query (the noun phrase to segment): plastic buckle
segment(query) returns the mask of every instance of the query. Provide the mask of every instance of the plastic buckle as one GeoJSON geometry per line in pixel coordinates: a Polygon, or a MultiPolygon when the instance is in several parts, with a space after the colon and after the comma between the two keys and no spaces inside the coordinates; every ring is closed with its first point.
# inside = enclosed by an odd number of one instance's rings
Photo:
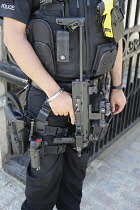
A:
{"type": "Polygon", "coordinates": [[[48,4],[52,3],[52,0],[40,0],[40,4],[48,4]]]}
{"type": "Polygon", "coordinates": [[[41,111],[40,109],[39,113],[37,117],[37,121],[38,120],[43,122],[46,121],[46,120],[48,117],[51,111],[51,108],[48,106],[49,105],[44,102],[44,104],[42,106],[41,111]]]}
{"type": "Polygon", "coordinates": [[[77,21],[74,22],[68,25],[68,29],[72,32],[78,27],[80,26],[80,23],[77,21]]]}
{"type": "Polygon", "coordinates": [[[42,108],[44,108],[49,111],[51,111],[51,109],[48,103],[48,102],[45,101],[43,105],[42,104],[42,108]]]}
{"type": "Polygon", "coordinates": [[[57,154],[64,153],[65,151],[66,145],[58,145],[57,154]]]}
{"type": "Polygon", "coordinates": [[[49,115],[50,111],[51,113],[51,108],[47,105],[45,103],[42,107],[43,110],[49,115]]]}
{"type": "Polygon", "coordinates": [[[56,132],[56,136],[66,136],[68,131],[68,128],[61,128],[59,127],[56,132]]]}
{"type": "Polygon", "coordinates": [[[124,19],[124,15],[121,7],[116,6],[115,11],[116,16],[115,14],[116,17],[114,23],[117,25],[119,23],[124,19]]]}

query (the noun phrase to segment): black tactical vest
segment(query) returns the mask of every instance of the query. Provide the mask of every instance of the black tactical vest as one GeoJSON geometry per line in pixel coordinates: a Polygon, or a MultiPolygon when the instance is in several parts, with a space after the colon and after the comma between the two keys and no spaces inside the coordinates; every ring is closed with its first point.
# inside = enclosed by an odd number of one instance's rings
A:
{"type": "Polygon", "coordinates": [[[104,63],[104,65],[106,61],[110,61],[105,64],[110,63],[109,70],[113,67],[117,52],[116,48],[116,44],[111,43],[109,39],[104,36],[99,16],[97,14],[97,4],[101,1],[97,0],[66,0],[62,1],[58,0],[53,0],[52,3],[44,4],[40,5],[40,8],[33,15],[27,27],[27,37],[41,61],[44,66],[49,73],[57,80],[64,79],[71,80],[79,77],[79,55],[80,51],[79,44],[79,26],[76,26],[76,22],[68,26],[64,26],[55,22],[57,18],[85,18],[85,22],[83,28],[83,70],[85,75],[89,77],[96,76],[94,68],[96,68],[95,60],[97,60],[97,52],[99,60],[102,60],[102,53],[96,51],[99,51],[98,46],[105,46],[107,50],[107,46],[111,53],[107,55],[107,59],[104,63]]]}

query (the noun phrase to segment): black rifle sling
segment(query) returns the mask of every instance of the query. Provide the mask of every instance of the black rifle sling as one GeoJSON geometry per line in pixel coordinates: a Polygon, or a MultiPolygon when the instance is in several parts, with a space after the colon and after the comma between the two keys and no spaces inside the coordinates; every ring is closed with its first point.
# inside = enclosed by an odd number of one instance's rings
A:
{"type": "Polygon", "coordinates": [[[46,100],[43,104],[41,109],[38,114],[37,119],[38,120],[42,122],[45,122],[49,115],[51,111],[51,109],[48,103],[46,103],[46,100]]]}
{"type": "MultiPolygon", "coordinates": [[[[41,109],[38,114],[37,119],[38,120],[42,122],[45,122],[47,119],[51,111],[51,109],[48,103],[46,103],[46,100],[43,104],[41,109]]],[[[66,17],[70,17],[69,11],[68,0],[64,0],[65,4],[65,12],[64,16],[66,17]]],[[[41,5],[41,0],[40,2],[40,7],[41,5]]]]}

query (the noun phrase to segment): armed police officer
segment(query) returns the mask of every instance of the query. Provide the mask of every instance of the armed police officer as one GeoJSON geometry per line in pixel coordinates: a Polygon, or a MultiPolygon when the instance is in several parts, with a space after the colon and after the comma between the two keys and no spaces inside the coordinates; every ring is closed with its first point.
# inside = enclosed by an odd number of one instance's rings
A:
{"type": "Polygon", "coordinates": [[[122,90],[121,78],[122,70],[122,50],[121,31],[118,35],[116,30],[110,24],[113,18],[111,15],[113,13],[117,15],[114,19],[116,27],[121,25],[122,19],[122,13],[119,5],[119,1],[111,0],[110,2],[111,8],[106,5],[106,1],[92,0],[83,1],[75,0],[46,0],[42,1],[24,0],[1,0],[0,16],[4,17],[4,42],[10,52],[23,72],[30,78],[27,93],[25,110],[30,131],[29,137],[31,162],[27,169],[26,192],[26,199],[21,208],[31,210],[52,210],[55,204],[59,210],[79,210],[82,194],[82,185],[85,175],[89,156],[90,144],[95,141],[101,138],[100,128],[106,129],[108,125],[108,118],[110,114],[110,108],[114,115],[120,113],[125,106],[126,100],[122,90]],[[108,91],[108,74],[111,70],[111,78],[112,90],[110,96],[110,103],[105,97],[108,91]],[[106,17],[108,17],[106,24],[106,17]],[[108,26],[108,19],[110,22],[108,26]]]}

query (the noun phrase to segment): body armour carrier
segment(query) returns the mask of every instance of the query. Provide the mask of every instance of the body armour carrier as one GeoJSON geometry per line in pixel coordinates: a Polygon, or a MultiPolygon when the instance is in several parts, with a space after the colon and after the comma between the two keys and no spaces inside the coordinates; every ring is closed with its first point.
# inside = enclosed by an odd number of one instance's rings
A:
{"type": "MultiPolygon", "coordinates": [[[[58,81],[63,79],[70,81],[74,79],[79,78],[79,73],[80,69],[79,62],[80,48],[79,41],[79,31],[81,24],[83,24],[82,30],[83,36],[82,35],[83,53],[83,73],[87,78],[104,74],[112,69],[116,58],[117,52],[117,45],[113,39],[109,39],[105,37],[103,31],[102,22],[106,15],[100,15],[97,10],[97,6],[101,1],[97,0],[56,0],[40,0],[40,8],[33,14],[31,19],[27,27],[27,37],[46,70],[58,81]],[[84,25],[83,23],[84,18],[84,25]]],[[[115,19],[119,20],[118,13],[115,19]]],[[[102,3],[106,3],[107,2],[103,0],[102,3]]],[[[114,2],[116,0],[108,0],[114,2]]]]}
{"type": "Polygon", "coordinates": [[[72,134],[69,135],[69,127],[60,127],[49,125],[47,120],[51,110],[47,99],[43,104],[36,118],[30,111],[26,110],[25,115],[12,111],[9,105],[4,109],[9,122],[10,133],[12,140],[13,151],[19,154],[25,152],[24,137],[24,126],[28,127],[28,131],[30,147],[31,166],[39,171],[40,167],[40,158],[47,154],[57,154],[65,152],[65,144],[73,144],[80,158],[83,147],[87,147],[89,144],[104,138],[110,123],[112,117],[111,110],[111,105],[105,96],[109,91],[109,86],[108,73],[114,65],[117,53],[117,41],[121,38],[123,31],[122,23],[123,15],[118,4],[118,0],[58,0],[41,0],[39,9],[34,12],[27,26],[27,37],[45,68],[53,77],[57,81],[67,81],[60,84],[70,85],[69,90],[72,94],[73,106],[74,107],[76,120],[72,134]],[[52,145],[48,145],[48,141],[43,140],[49,136],[53,136],[53,140],[52,145]]]}

